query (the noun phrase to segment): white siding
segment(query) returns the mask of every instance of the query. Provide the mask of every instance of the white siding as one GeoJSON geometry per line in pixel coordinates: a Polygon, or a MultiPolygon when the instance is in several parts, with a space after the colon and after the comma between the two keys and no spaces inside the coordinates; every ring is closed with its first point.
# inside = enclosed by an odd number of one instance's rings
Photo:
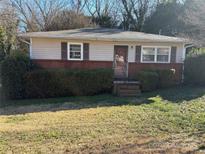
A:
{"type": "Polygon", "coordinates": [[[114,51],[114,44],[102,44],[90,43],[90,48],[89,55],[90,60],[99,61],[113,61],[114,51]]]}
{"type": "Polygon", "coordinates": [[[32,41],[32,57],[30,58],[35,59],[52,59],[57,60],[61,59],[61,45],[60,40],[58,41],[59,40],[47,39],[41,39],[33,38],[32,41]]]}
{"type": "Polygon", "coordinates": [[[66,40],[54,39],[32,38],[32,51],[31,55],[32,55],[31,59],[49,59],[60,60],[61,58],[61,42],[72,42],[81,43],[85,42],[90,44],[90,46],[89,59],[95,61],[113,61],[114,51],[114,46],[117,45],[128,45],[128,62],[135,62],[135,48],[137,45],[146,46],[177,46],[177,55],[176,62],[178,63],[182,63],[183,61],[183,43],[179,44],[175,43],[176,44],[168,43],[126,43],[122,42],[118,43],[110,42],[100,42],[94,41],[90,42],[84,41],[80,41],[66,40]]]}
{"type": "Polygon", "coordinates": [[[136,46],[137,45],[133,44],[128,46],[130,47],[127,49],[129,49],[128,52],[128,62],[135,62],[135,54],[136,46]]]}
{"type": "Polygon", "coordinates": [[[176,58],[177,56],[176,61],[178,63],[183,63],[185,56],[184,58],[183,53],[184,49],[183,44],[179,44],[178,46],[177,44],[177,53],[176,58]]]}

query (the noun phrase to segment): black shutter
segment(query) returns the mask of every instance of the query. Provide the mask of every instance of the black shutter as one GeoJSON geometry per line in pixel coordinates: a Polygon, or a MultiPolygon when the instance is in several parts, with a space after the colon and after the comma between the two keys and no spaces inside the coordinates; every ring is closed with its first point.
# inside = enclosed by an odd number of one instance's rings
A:
{"type": "Polygon", "coordinates": [[[83,59],[85,60],[89,60],[89,43],[84,43],[83,46],[83,59]]]}
{"type": "Polygon", "coordinates": [[[176,59],[177,47],[171,47],[171,63],[176,63],[176,59]]]}
{"type": "Polygon", "coordinates": [[[67,50],[67,42],[61,42],[61,56],[62,60],[67,60],[68,59],[67,50]]]}
{"type": "Polygon", "coordinates": [[[141,46],[136,46],[135,60],[135,62],[140,63],[141,61],[141,46]]]}

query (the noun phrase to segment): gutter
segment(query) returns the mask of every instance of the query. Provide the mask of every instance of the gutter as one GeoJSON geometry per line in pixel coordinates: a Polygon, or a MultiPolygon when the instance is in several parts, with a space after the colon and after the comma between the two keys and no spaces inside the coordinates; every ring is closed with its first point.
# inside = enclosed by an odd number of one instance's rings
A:
{"type": "Polygon", "coordinates": [[[29,45],[31,44],[31,43],[25,40],[21,39],[19,40],[29,45]]]}
{"type": "Polygon", "coordinates": [[[194,44],[190,44],[186,46],[186,43],[185,45],[185,49],[192,47],[194,47],[194,44]]]}

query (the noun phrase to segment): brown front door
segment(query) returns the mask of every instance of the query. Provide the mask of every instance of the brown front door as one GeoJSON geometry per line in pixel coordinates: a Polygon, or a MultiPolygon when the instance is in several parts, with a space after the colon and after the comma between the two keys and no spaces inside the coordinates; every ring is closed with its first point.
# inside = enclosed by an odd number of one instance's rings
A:
{"type": "Polygon", "coordinates": [[[128,57],[128,46],[115,46],[114,49],[114,70],[115,78],[120,79],[122,79],[127,78],[127,74],[128,60],[127,61],[128,57]]]}

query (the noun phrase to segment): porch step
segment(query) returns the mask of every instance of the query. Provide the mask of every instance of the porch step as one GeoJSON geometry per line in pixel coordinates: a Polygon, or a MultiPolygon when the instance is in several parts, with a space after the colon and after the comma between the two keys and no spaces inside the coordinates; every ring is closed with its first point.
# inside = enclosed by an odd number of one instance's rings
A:
{"type": "Polygon", "coordinates": [[[138,90],[134,90],[130,89],[119,89],[119,92],[122,93],[136,94],[136,91],[138,93],[142,91],[138,90]]]}
{"type": "Polygon", "coordinates": [[[135,97],[140,95],[141,93],[140,87],[140,83],[137,81],[114,81],[114,95],[116,95],[122,97],[135,97]]]}
{"type": "Polygon", "coordinates": [[[137,86],[131,86],[133,85],[127,86],[128,85],[124,86],[123,85],[118,87],[120,88],[118,89],[123,90],[140,90],[140,88],[137,84],[137,86]]]}
{"type": "Polygon", "coordinates": [[[140,95],[138,94],[139,95],[134,94],[121,94],[117,96],[122,97],[136,97],[140,95]]]}

